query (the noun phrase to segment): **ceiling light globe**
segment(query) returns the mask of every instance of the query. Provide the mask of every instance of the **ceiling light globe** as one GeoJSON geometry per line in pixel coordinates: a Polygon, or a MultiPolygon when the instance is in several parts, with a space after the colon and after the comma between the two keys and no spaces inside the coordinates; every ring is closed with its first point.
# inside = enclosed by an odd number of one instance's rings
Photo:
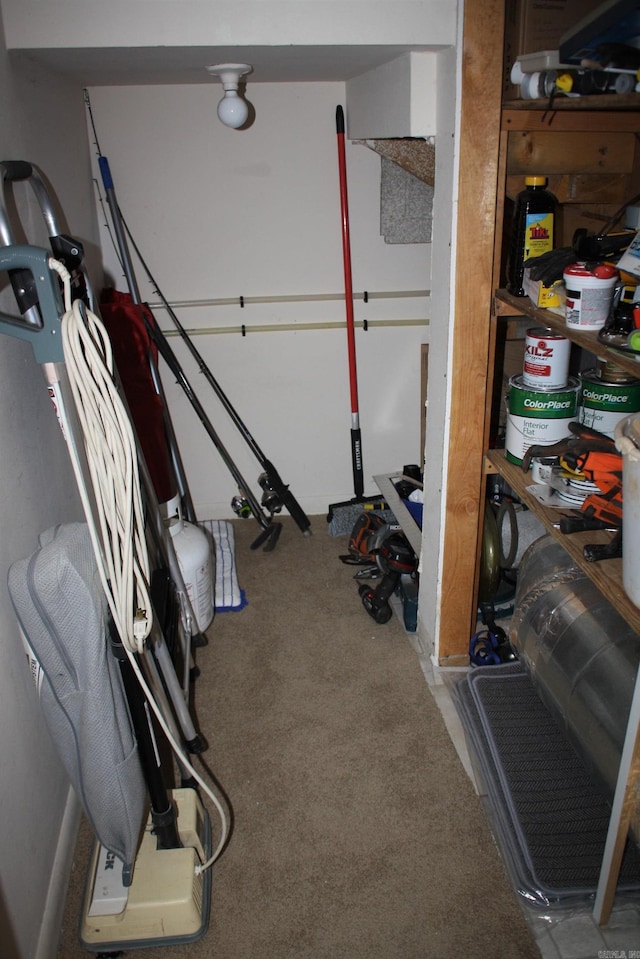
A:
{"type": "Polygon", "coordinates": [[[224,97],[220,100],[217,110],[218,116],[221,122],[225,125],[232,128],[237,129],[243,126],[247,122],[249,112],[247,103],[243,99],[239,97],[235,91],[226,91],[224,97]]]}

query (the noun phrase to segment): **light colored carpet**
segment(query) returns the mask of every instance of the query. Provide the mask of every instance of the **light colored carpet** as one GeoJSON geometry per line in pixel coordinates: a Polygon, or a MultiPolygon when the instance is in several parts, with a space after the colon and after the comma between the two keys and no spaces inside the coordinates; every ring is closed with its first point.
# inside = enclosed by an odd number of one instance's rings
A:
{"type": "MultiPolygon", "coordinates": [[[[328,537],[324,517],[314,517],[312,537],[305,538],[287,517],[277,549],[271,554],[248,549],[259,530],[253,521],[235,521],[238,578],[249,604],[242,611],[218,614],[208,633],[209,645],[196,651],[201,674],[195,685],[194,709],[209,746],[206,759],[230,798],[234,822],[232,839],[213,873],[211,923],[205,936],[192,946],[156,946],[141,953],[152,959],[424,959],[484,959],[488,956],[535,959],[540,956],[487,825],[482,807],[462,767],[408,637],[396,619],[380,627],[363,610],[351,568],[337,559],[346,549],[346,537],[328,537]]],[[[83,826],[68,899],[59,959],[87,956],[77,942],[77,924],[90,840],[83,826]]]]}

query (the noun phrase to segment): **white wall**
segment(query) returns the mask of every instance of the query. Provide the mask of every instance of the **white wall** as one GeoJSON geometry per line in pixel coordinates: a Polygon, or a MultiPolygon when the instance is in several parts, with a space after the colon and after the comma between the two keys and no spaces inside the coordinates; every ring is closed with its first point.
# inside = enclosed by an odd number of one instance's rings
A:
{"type": "MultiPolygon", "coordinates": [[[[218,123],[215,112],[220,86],[110,87],[89,90],[100,149],[108,157],[119,204],[144,259],[169,302],[234,297],[237,305],[175,309],[183,325],[192,329],[234,327],[237,332],[193,336],[194,343],[265,453],[275,464],[308,515],[319,514],[314,530],[324,536],[327,506],[353,496],[350,445],[350,414],[335,109],[346,101],[343,83],[248,84],[247,97],[255,109],[255,121],[249,130],[233,131],[218,123]],[[336,294],[334,301],[238,305],[239,297],[308,295],[336,294]],[[241,327],[293,324],[295,331],[240,333],[241,327]],[[338,323],[342,328],[307,330],[305,324],[338,323]]],[[[356,330],[361,425],[367,493],[376,491],[371,476],[420,460],[420,344],[429,340],[428,325],[356,330]]],[[[430,245],[386,245],[379,231],[380,158],[366,147],[346,142],[353,284],[354,292],[425,290],[430,286],[430,245]]],[[[236,485],[172,375],[162,376],[199,518],[228,517],[236,485]]],[[[221,438],[254,491],[260,469],[178,338],[170,341],[221,438]]],[[[355,301],[355,320],[426,320],[431,313],[428,296],[355,301]]],[[[127,288],[108,237],[104,237],[105,261],[121,289],[127,288]]],[[[158,300],[136,261],[136,272],[143,299],[158,300]]],[[[162,310],[156,313],[164,329],[173,325],[162,310]]]]}
{"type": "Polygon", "coordinates": [[[229,45],[286,46],[316,44],[320,45],[419,44],[449,45],[455,32],[456,4],[455,0],[325,0],[218,0],[161,0],[112,0],[108,5],[100,0],[65,0],[47,3],[42,0],[2,0],[9,46],[32,48],[112,48],[229,45]]]}
{"type": "Polygon", "coordinates": [[[436,115],[437,72],[438,54],[434,52],[422,53],[407,53],[374,69],[358,75],[347,82],[347,98],[349,106],[349,120],[347,133],[351,138],[382,139],[435,136],[437,132],[436,115]]]}
{"type": "MultiPolygon", "coordinates": [[[[0,730],[0,807],[3,813],[0,834],[0,951],[4,959],[53,956],[62,902],[56,897],[65,887],[59,882],[69,865],[68,829],[59,844],[64,815],[75,816],[73,803],[69,804],[69,785],[41,719],[6,586],[9,564],[28,555],[35,549],[39,533],[54,524],[80,518],[81,514],[66,450],[45,387],[44,378],[27,344],[0,334],[0,513],[3,522],[0,540],[0,730]],[[57,880],[50,889],[53,872],[57,880]]],[[[72,229],[90,248],[96,237],[94,214],[90,201],[89,166],[81,89],[72,89],[32,64],[27,75],[10,66],[0,37],[0,152],[3,159],[26,159],[39,165],[51,182],[72,229]]],[[[41,216],[27,189],[16,186],[15,194],[30,241],[43,245],[46,239],[41,216]]],[[[13,297],[5,291],[2,297],[3,310],[15,309],[13,297]]]]}

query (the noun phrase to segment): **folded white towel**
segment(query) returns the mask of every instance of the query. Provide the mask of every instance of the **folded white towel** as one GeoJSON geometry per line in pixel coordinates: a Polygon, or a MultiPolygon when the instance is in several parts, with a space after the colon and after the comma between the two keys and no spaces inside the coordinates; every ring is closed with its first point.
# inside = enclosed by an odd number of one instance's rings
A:
{"type": "Polygon", "coordinates": [[[239,587],[236,570],[235,559],[235,537],[232,523],[222,520],[206,520],[199,524],[211,537],[215,548],[215,612],[238,611],[248,604],[243,590],[239,587]]]}

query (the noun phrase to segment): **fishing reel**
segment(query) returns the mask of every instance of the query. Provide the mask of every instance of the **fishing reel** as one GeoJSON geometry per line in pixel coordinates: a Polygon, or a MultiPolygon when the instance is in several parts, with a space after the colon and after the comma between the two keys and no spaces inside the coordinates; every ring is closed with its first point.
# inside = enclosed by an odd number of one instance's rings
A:
{"type": "MultiPolygon", "coordinates": [[[[250,491],[245,493],[241,489],[232,499],[230,505],[235,515],[242,519],[254,516],[262,527],[262,531],[256,540],[251,545],[250,549],[255,550],[264,545],[264,551],[269,552],[275,548],[282,530],[282,524],[272,521],[273,513],[282,509],[282,503],[278,500],[278,504],[270,497],[269,517],[264,514],[260,505],[250,491]]],[[[266,507],[265,498],[263,496],[262,507],[266,507]]],[[[270,488],[264,493],[271,492],[270,488]]]]}
{"type": "Polygon", "coordinates": [[[379,585],[374,589],[366,584],[359,586],[359,592],[364,608],[378,624],[386,624],[391,619],[392,611],[389,600],[396,589],[403,574],[415,574],[418,564],[417,558],[404,534],[397,532],[385,539],[376,552],[376,562],[383,575],[379,585]]]}
{"type": "Polygon", "coordinates": [[[283,505],[282,501],[278,493],[274,488],[268,473],[263,471],[258,478],[258,483],[264,492],[261,499],[261,505],[272,515],[281,512],[283,505]]]}
{"type": "Polygon", "coordinates": [[[237,494],[232,499],[230,504],[234,514],[243,519],[249,518],[252,514],[251,506],[246,498],[242,494],[237,494]]]}
{"type": "MultiPolygon", "coordinates": [[[[258,483],[263,491],[261,499],[261,506],[272,516],[277,513],[280,513],[283,507],[283,503],[278,492],[274,488],[267,472],[263,472],[258,479],[258,483]]],[[[251,516],[252,510],[250,503],[247,497],[240,492],[231,500],[231,508],[236,515],[241,518],[247,518],[251,516]]]]}

